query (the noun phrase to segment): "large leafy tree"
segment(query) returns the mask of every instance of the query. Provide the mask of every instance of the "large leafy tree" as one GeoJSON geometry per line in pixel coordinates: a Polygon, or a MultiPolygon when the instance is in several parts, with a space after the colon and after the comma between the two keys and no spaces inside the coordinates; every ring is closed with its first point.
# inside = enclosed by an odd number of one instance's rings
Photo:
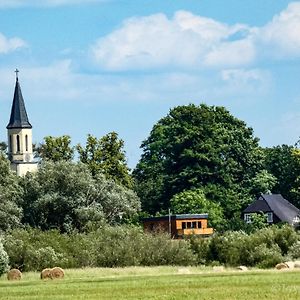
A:
{"type": "Polygon", "coordinates": [[[62,135],[64,136],[55,137],[51,136],[47,136],[44,138],[44,142],[38,145],[35,149],[36,155],[43,159],[54,161],[59,161],[61,160],[70,161],[73,159],[74,155],[74,147],[71,146],[71,140],[70,136],[66,135],[62,135]]]}
{"type": "Polygon", "coordinates": [[[297,143],[295,146],[287,145],[283,145],[265,149],[265,167],[277,180],[273,188],[273,192],[280,193],[291,202],[298,207],[300,207],[300,151],[297,143]]]}
{"type": "Polygon", "coordinates": [[[253,130],[242,121],[234,117],[223,107],[208,106],[204,104],[198,106],[192,104],[185,106],[179,106],[171,109],[168,115],[160,120],[154,126],[149,136],[141,145],[143,152],[142,156],[133,173],[137,183],[136,189],[142,201],[142,205],[145,210],[151,213],[164,210],[169,207],[169,200],[175,195],[185,190],[201,187],[207,194],[207,198],[221,204],[227,217],[230,217],[251,199],[248,192],[253,178],[262,166],[262,152],[258,145],[258,139],[253,136],[253,130]]]}
{"type": "Polygon", "coordinates": [[[75,163],[64,161],[55,162],[47,161],[42,164],[36,174],[27,174],[22,180],[22,184],[24,191],[24,200],[23,204],[24,210],[24,223],[47,230],[53,228],[57,228],[64,232],[76,229],[83,230],[89,224],[97,224],[104,221],[112,224],[121,222],[123,218],[127,218],[133,215],[139,210],[140,204],[139,200],[134,192],[109,180],[105,179],[103,175],[92,176],[86,165],[79,163],[75,163]]]}
{"type": "Polygon", "coordinates": [[[118,138],[118,134],[116,132],[112,132],[107,134],[99,139],[89,134],[86,143],[85,147],[77,144],[77,149],[79,154],[79,158],[81,162],[87,165],[94,176],[98,174],[103,174],[107,179],[111,179],[120,184],[128,188],[132,188],[132,179],[127,166],[125,153],[124,148],[124,141],[118,138]]]}

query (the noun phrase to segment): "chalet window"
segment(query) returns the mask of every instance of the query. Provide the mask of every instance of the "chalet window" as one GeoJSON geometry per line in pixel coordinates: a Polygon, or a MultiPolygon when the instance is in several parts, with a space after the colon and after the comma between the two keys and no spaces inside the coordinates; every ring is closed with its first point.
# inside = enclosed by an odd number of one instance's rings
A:
{"type": "Polygon", "coordinates": [[[247,223],[251,223],[251,214],[244,214],[244,221],[247,223]]]}
{"type": "Polygon", "coordinates": [[[182,229],[186,229],[186,222],[182,222],[182,229]]]}
{"type": "Polygon", "coordinates": [[[273,213],[272,212],[268,212],[267,215],[267,222],[269,223],[273,223],[273,213]]]}
{"type": "Polygon", "coordinates": [[[196,222],[198,223],[198,227],[199,229],[202,228],[202,224],[201,221],[196,222]]]}
{"type": "Polygon", "coordinates": [[[192,222],[192,228],[197,228],[197,222],[192,222]]]}
{"type": "Polygon", "coordinates": [[[187,222],[187,228],[190,229],[192,224],[190,223],[192,222],[187,222]]]}

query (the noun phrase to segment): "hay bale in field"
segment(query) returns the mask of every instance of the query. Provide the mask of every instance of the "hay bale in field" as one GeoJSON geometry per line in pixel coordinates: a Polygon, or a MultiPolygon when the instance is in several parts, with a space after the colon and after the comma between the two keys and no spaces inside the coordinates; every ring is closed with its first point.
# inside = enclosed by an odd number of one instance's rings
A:
{"type": "Polygon", "coordinates": [[[50,270],[52,280],[53,279],[60,279],[64,278],[64,270],[62,268],[58,267],[55,267],[50,270]]]}
{"type": "Polygon", "coordinates": [[[51,269],[47,268],[45,269],[43,269],[40,276],[41,279],[52,279],[51,273],[51,269]]]}
{"type": "Polygon", "coordinates": [[[239,266],[238,265],[237,270],[243,271],[247,271],[249,269],[245,266],[239,266]]]}
{"type": "Polygon", "coordinates": [[[22,276],[22,273],[17,269],[11,269],[7,274],[7,279],[10,280],[21,280],[22,276]]]}
{"type": "Polygon", "coordinates": [[[300,268],[300,261],[295,261],[294,264],[294,268],[300,268]]]}
{"type": "Polygon", "coordinates": [[[293,261],[289,261],[287,262],[284,263],[288,266],[289,269],[293,269],[295,264],[293,261]]]}
{"type": "Polygon", "coordinates": [[[275,269],[280,270],[288,269],[290,267],[285,263],[280,263],[276,265],[275,268],[275,269]]]}
{"type": "Polygon", "coordinates": [[[214,266],[213,269],[213,271],[218,272],[223,272],[225,270],[224,267],[225,266],[214,266]]]}

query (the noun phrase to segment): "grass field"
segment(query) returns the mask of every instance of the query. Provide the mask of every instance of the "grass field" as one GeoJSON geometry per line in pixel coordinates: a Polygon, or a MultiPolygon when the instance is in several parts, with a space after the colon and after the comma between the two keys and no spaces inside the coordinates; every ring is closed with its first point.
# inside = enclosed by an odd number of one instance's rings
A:
{"type": "Polygon", "coordinates": [[[264,299],[289,300],[300,299],[300,271],[262,271],[256,270],[244,272],[238,271],[213,272],[212,270],[192,267],[188,268],[176,267],[157,267],[153,268],[93,269],[66,270],[65,279],[41,281],[38,273],[24,273],[21,282],[9,282],[4,275],[0,280],[0,299],[49,299],[53,300],[60,299],[116,299],[120,300],[133,299],[182,299],[221,300],[226,299],[230,300],[239,299],[247,300],[264,299]]]}

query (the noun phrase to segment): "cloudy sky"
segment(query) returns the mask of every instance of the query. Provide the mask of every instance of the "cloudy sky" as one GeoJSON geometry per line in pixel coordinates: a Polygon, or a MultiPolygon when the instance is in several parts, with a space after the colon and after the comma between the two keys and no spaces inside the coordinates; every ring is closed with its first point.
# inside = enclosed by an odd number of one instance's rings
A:
{"type": "Polygon", "coordinates": [[[111,131],[116,131],[125,142],[129,166],[134,167],[139,158],[141,141],[147,137],[153,125],[174,106],[191,103],[224,106],[252,127],[262,146],[271,146],[285,143],[294,144],[300,137],[300,1],[272,0],[76,0],[0,0],[0,129],[0,140],[5,140],[15,81],[15,67],[20,70],[19,77],[30,121],[33,125],[34,142],[41,142],[46,135],[57,136],[67,134],[71,136],[74,144],[85,142],[88,132],[99,137],[111,131]]]}

